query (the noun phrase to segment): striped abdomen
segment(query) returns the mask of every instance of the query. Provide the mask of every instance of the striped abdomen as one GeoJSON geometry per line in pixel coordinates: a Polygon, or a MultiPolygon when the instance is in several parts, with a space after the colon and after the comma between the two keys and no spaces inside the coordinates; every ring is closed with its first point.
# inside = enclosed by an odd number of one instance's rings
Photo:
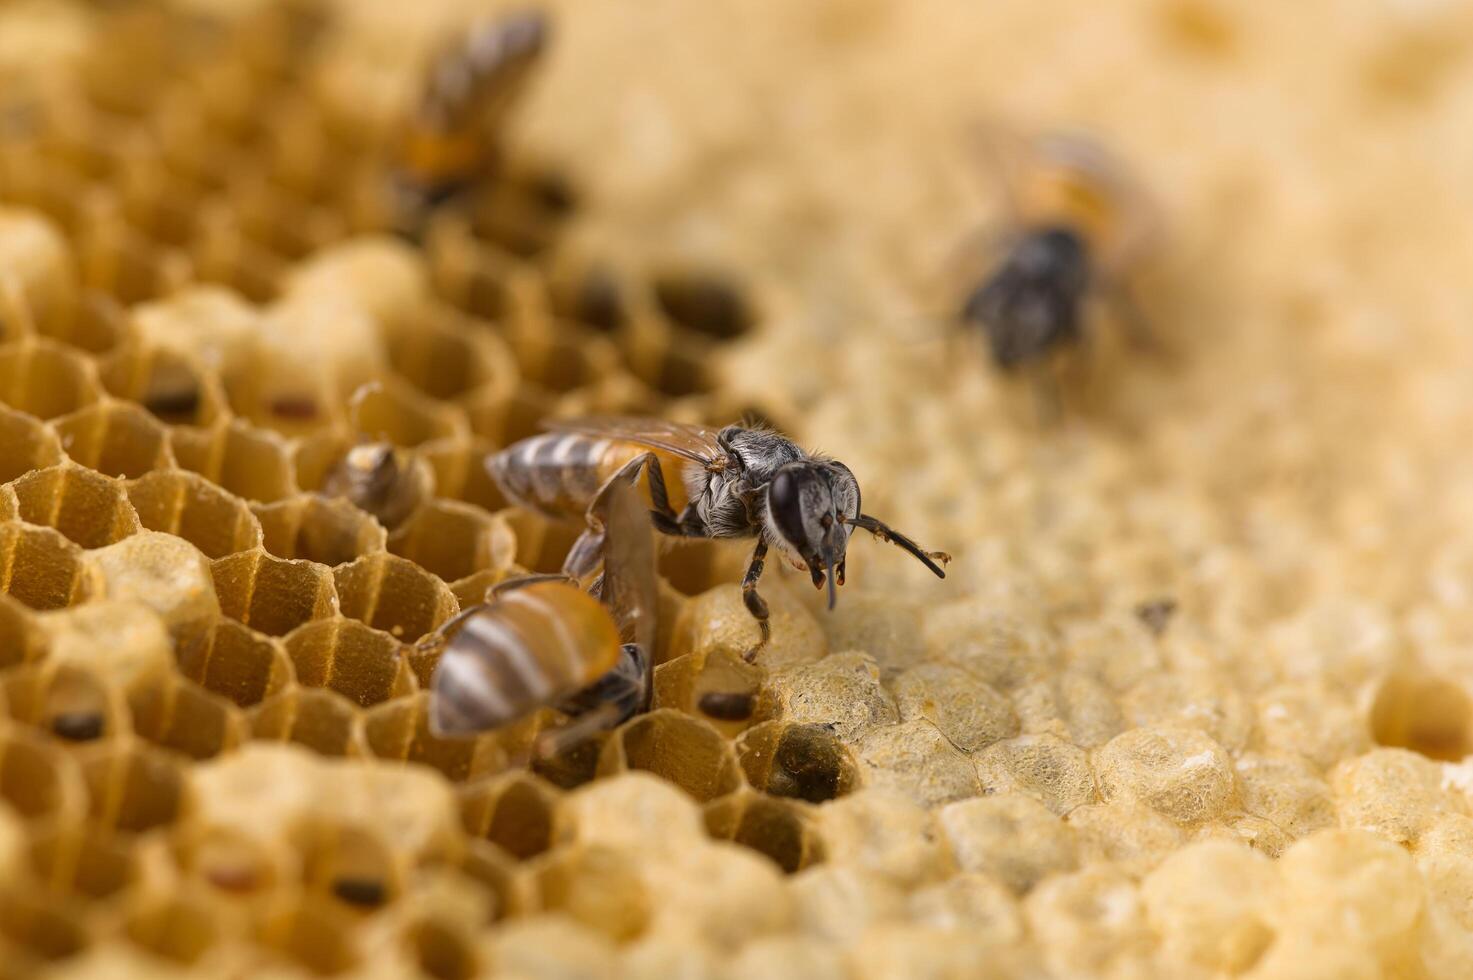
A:
{"type": "MultiPolygon", "coordinates": [[[[487,465],[501,490],[514,503],[555,518],[581,521],[590,503],[608,479],[629,461],[652,450],[630,442],[579,433],[547,433],[523,440],[492,456],[487,465]]],[[[681,474],[684,461],[675,455],[656,452],[671,505],[677,513],[686,505],[686,494],[681,474]]],[[[648,503],[648,478],[640,482],[648,503]]]]}
{"type": "Polygon", "coordinates": [[[464,734],[497,728],[521,719],[543,707],[553,707],[592,684],[614,667],[621,652],[619,630],[607,610],[594,598],[565,582],[543,582],[505,591],[464,621],[444,650],[432,682],[431,725],[438,733],[464,734]]]}

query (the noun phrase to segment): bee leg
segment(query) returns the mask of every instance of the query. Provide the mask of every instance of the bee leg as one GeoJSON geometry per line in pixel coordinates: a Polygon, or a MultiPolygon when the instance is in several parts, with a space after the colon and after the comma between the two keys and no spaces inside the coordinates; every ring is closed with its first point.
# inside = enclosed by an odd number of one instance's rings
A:
{"type": "Polygon", "coordinates": [[[550,758],[606,729],[614,727],[648,707],[650,692],[650,662],[647,653],[637,643],[623,645],[619,662],[591,685],[559,707],[575,717],[566,724],[539,734],[534,751],[541,758],[550,758]]]}
{"type": "Polygon", "coordinates": [[[770,640],[771,634],[768,605],[756,591],[758,582],[763,574],[768,546],[765,540],[759,540],[754,550],[751,561],[742,583],[743,600],[747,609],[757,622],[761,635],[758,644],[744,653],[744,659],[748,662],[752,662],[759,651],[763,649],[770,640]]]}
{"type": "Polygon", "coordinates": [[[606,480],[590,503],[585,513],[587,528],[570,550],[563,565],[563,574],[582,580],[601,562],[604,543],[605,517],[610,490],[620,479],[636,485],[642,469],[647,476],[653,508],[650,515],[655,527],[665,533],[673,533],[667,529],[677,521],[677,516],[670,503],[661,468],[655,453],[645,453],[627,462],[606,480]]]}

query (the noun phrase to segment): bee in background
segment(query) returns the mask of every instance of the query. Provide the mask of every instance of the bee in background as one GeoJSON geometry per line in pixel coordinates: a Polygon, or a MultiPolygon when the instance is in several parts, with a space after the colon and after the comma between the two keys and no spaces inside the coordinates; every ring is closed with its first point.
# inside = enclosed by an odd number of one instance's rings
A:
{"type": "Polygon", "coordinates": [[[968,294],[960,314],[962,322],[981,328],[998,368],[1014,370],[1035,365],[1052,352],[1082,339],[1092,299],[1104,298],[1137,342],[1148,341],[1145,325],[1126,288],[1124,276],[1141,257],[1154,234],[1155,211],[1118,162],[1089,138],[1074,134],[1049,134],[1029,141],[1008,130],[989,126],[979,130],[980,139],[1001,179],[1007,200],[1008,224],[1000,259],[987,277],[968,294]]]}
{"type": "Polygon", "coordinates": [[[320,492],[327,497],[341,497],[372,516],[387,530],[392,531],[402,524],[432,496],[432,478],[426,465],[411,453],[386,442],[370,442],[353,446],[329,472],[320,492]]]}
{"type": "Polygon", "coordinates": [[[509,112],[524,89],[545,48],[550,28],[545,13],[529,11],[475,24],[451,41],[433,58],[420,102],[409,122],[399,148],[396,183],[401,231],[417,233],[429,211],[471,187],[495,166],[498,138],[509,112]]]}
{"type": "Polygon", "coordinates": [[[587,505],[612,484],[647,477],[654,527],[667,536],[694,538],[758,538],[742,587],[745,605],[760,627],[762,641],[745,655],[749,662],[770,637],[769,608],[756,590],[771,547],[796,568],[808,572],[816,588],[828,587],[830,609],[836,602],[836,586],[844,583],[847,543],[856,527],[904,549],[941,578],[950,555],[922,550],[914,541],[861,511],[859,484],[842,462],[807,452],[776,431],[733,424],[717,430],[654,419],[616,417],[549,421],[551,432],[526,439],[489,457],[487,467],[508,500],[556,519],[586,519],[589,526],[569,554],[564,570],[577,575],[597,552],[604,532],[598,515],[587,505]]]}
{"type": "Polygon", "coordinates": [[[631,482],[612,481],[590,506],[603,530],[601,568],[587,592],[571,575],[532,575],[493,586],[484,604],[467,609],[440,628],[425,644],[444,648],[432,680],[430,730],[441,736],[469,735],[506,726],[544,707],[556,707],[573,717],[567,725],[541,733],[534,749],[540,757],[548,758],[648,708],[651,691],[651,662],[657,600],[653,536],[646,506],[631,482]]]}

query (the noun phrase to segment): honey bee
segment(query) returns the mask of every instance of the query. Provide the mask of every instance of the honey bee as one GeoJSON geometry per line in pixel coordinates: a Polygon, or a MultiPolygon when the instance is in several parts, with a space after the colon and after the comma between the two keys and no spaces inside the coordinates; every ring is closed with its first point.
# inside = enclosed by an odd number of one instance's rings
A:
{"type": "Polygon", "coordinates": [[[431,495],[431,478],[426,466],[411,453],[386,442],[367,442],[352,447],[329,472],[322,487],[324,496],[346,498],[350,503],[374,517],[387,530],[393,531],[412,515],[431,495]]]}
{"type": "Polygon", "coordinates": [[[476,24],[447,43],[432,60],[422,96],[401,140],[396,176],[405,226],[416,227],[426,212],[471,187],[494,163],[498,133],[544,51],[549,33],[547,17],[539,11],[527,11],[476,24]]]}
{"type": "Polygon", "coordinates": [[[828,585],[830,610],[836,602],[836,586],[844,583],[847,543],[854,529],[863,529],[904,549],[942,579],[949,554],[922,550],[914,541],[860,510],[860,486],[848,467],[836,460],[807,452],[774,430],[732,424],[718,430],[654,419],[609,416],[548,422],[550,432],[523,440],[487,459],[488,470],[509,500],[557,519],[587,519],[589,528],[574,545],[564,570],[576,574],[598,550],[603,534],[600,520],[587,503],[611,484],[647,477],[654,527],[667,536],[693,538],[758,538],[742,587],[745,606],[760,627],[761,641],[745,655],[749,661],[770,638],[769,609],[756,590],[771,547],[798,569],[807,571],[817,589],[828,585]]]}
{"type": "Polygon", "coordinates": [[[997,266],[968,294],[960,314],[962,322],[981,328],[997,365],[1007,371],[1038,362],[1048,353],[1081,340],[1089,301],[1099,296],[1109,301],[1125,327],[1143,340],[1144,324],[1125,287],[1124,274],[1137,262],[1151,236],[1153,218],[1151,206],[1120,164],[1095,142],[1078,134],[1052,134],[1026,141],[1003,129],[988,127],[979,133],[1000,175],[1007,199],[1009,228],[997,266]]]}
{"type": "Polygon", "coordinates": [[[446,644],[433,678],[429,724],[436,735],[460,736],[502,727],[545,707],[555,707],[573,716],[568,725],[542,733],[535,748],[539,756],[548,757],[647,708],[651,691],[651,660],[657,599],[653,538],[647,508],[632,483],[616,480],[601,492],[591,506],[604,533],[600,570],[587,592],[572,575],[537,575],[511,580],[492,588],[485,603],[466,610],[440,628],[429,642],[446,644]]]}

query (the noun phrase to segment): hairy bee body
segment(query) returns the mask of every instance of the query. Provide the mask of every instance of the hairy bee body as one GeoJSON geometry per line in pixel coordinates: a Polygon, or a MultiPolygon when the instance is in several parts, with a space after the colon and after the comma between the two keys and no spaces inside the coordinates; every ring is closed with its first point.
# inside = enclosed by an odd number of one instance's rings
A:
{"type": "Polygon", "coordinates": [[[616,665],[622,646],[619,628],[609,610],[593,597],[568,582],[552,581],[536,583],[504,592],[475,615],[468,617],[447,645],[435,680],[436,726],[445,732],[480,731],[508,725],[548,705],[554,706],[587,688],[616,665]]]}

